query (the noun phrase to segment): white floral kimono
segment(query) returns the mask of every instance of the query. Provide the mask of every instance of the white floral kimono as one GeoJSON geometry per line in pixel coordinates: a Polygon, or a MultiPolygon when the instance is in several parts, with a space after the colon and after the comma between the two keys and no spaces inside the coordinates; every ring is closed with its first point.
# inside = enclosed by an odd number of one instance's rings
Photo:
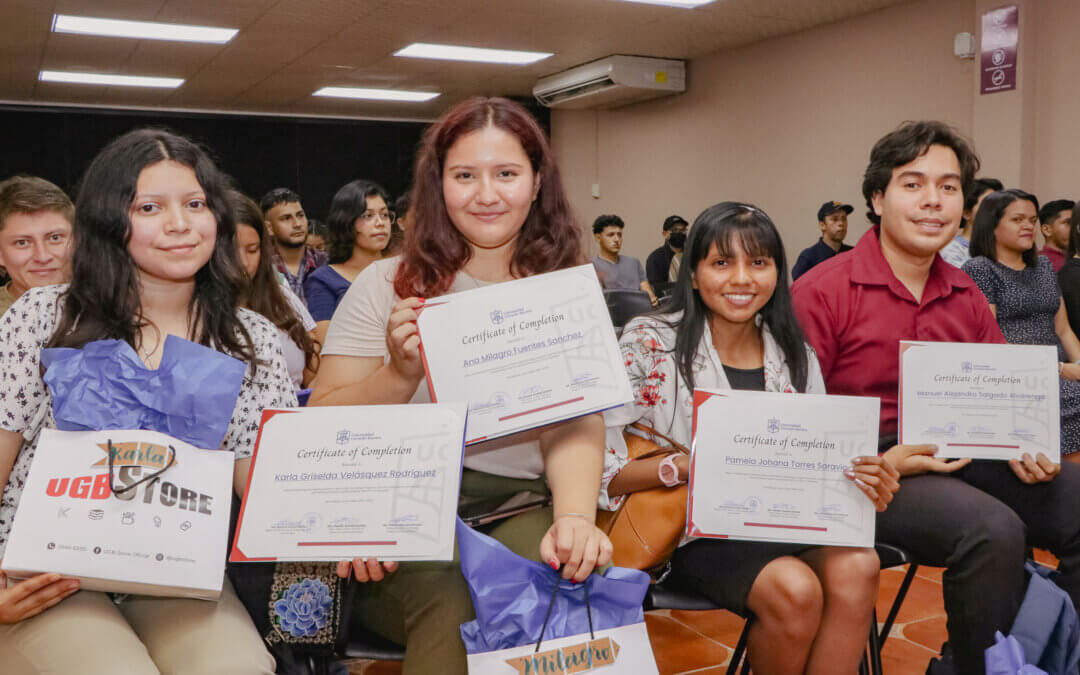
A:
{"type": "MultiPolygon", "coordinates": [[[[679,373],[674,351],[676,332],[662,321],[652,317],[637,317],[627,325],[619,340],[635,401],[605,412],[606,440],[604,469],[599,499],[600,509],[616,510],[623,497],[609,497],[607,490],[611,481],[629,461],[623,430],[638,421],[688,448],[692,438],[693,393],[679,373]]],[[[700,388],[731,389],[722,365],[713,344],[709,326],[706,322],[694,365],[695,384],[700,388]]],[[[782,352],[759,316],[757,320],[763,331],[765,391],[795,393],[788,367],[782,352]]],[[[814,351],[807,345],[808,371],[806,393],[826,394],[822,373],[814,351]]],[[[663,317],[676,323],[681,318],[677,313],[663,317]]]]}

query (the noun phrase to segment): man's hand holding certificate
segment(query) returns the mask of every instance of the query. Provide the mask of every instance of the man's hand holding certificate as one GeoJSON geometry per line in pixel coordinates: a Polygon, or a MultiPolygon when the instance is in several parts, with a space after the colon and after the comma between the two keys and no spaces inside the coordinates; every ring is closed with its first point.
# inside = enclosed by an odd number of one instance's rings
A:
{"type": "MultiPolygon", "coordinates": [[[[875,506],[860,487],[851,479],[854,457],[876,458],[879,399],[869,398],[701,389],[695,391],[694,437],[691,464],[687,535],[696,536],[828,545],[868,547],[874,546],[875,506]]],[[[895,474],[889,467],[891,484],[895,484],[895,474]]]]}
{"type": "Polygon", "coordinates": [[[452,560],[466,416],[464,404],[415,404],[390,406],[324,407],[265,411],[230,558],[234,561],[274,560],[333,561],[357,557],[397,560],[452,560]]]}
{"type": "Polygon", "coordinates": [[[900,344],[900,440],[905,445],[936,444],[939,458],[966,457],[997,460],[1020,459],[1025,453],[1034,458],[1041,452],[1052,462],[1060,462],[1060,397],[1057,349],[1050,346],[915,342],[905,342],[900,344]]]}
{"type": "Polygon", "coordinates": [[[614,407],[633,399],[606,304],[592,266],[586,265],[440,297],[427,303],[417,320],[426,371],[433,401],[469,401],[467,444],[488,440],[614,407]]]}

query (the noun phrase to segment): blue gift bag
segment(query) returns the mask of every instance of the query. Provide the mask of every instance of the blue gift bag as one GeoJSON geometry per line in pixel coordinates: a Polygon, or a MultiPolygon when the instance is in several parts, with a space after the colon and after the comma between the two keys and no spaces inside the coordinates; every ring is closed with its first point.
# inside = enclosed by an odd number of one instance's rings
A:
{"type": "Polygon", "coordinates": [[[592,574],[582,585],[562,580],[558,573],[543,564],[517,556],[498,541],[470,528],[458,519],[457,537],[462,569],[472,597],[477,619],[461,626],[462,639],[470,655],[535,645],[543,639],[544,643],[575,636],[595,637],[613,629],[641,626],[634,645],[623,644],[621,649],[646,650],[650,661],[652,656],[644,630],[642,603],[650,581],[646,572],[624,568],[610,568],[602,574],[592,574]]]}

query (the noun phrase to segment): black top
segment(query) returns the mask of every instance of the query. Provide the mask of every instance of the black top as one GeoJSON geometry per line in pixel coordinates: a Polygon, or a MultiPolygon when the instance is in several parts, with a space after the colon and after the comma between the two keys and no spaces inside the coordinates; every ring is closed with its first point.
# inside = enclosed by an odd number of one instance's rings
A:
{"type": "Polygon", "coordinates": [[[765,391],[765,376],[763,367],[751,369],[740,369],[729,366],[725,364],[723,367],[731,389],[757,391],[765,391]]]}
{"type": "Polygon", "coordinates": [[[1071,327],[1074,333],[1080,336],[1080,259],[1074,257],[1068,260],[1057,274],[1060,289],[1065,305],[1071,327]]]}
{"type": "Polygon", "coordinates": [[[666,243],[648,255],[646,262],[646,277],[655,292],[657,283],[668,283],[669,270],[671,262],[675,253],[666,243]]]}
{"type": "Polygon", "coordinates": [[[821,237],[818,242],[812,246],[805,249],[801,252],[792,270],[792,281],[796,280],[803,274],[822,262],[838,254],[851,250],[853,247],[842,243],[839,251],[834,251],[831,247],[824,243],[821,237]]]}

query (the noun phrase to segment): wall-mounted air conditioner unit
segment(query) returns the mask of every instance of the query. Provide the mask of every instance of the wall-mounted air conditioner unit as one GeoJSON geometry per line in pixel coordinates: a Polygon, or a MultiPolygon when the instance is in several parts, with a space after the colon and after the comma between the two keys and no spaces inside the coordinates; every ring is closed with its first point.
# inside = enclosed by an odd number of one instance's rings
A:
{"type": "Polygon", "coordinates": [[[618,55],[613,55],[540,79],[534,87],[533,94],[538,101],[548,107],[572,109],[595,108],[611,108],[662,96],[683,92],[686,88],[685,61],[618,55]]]}

